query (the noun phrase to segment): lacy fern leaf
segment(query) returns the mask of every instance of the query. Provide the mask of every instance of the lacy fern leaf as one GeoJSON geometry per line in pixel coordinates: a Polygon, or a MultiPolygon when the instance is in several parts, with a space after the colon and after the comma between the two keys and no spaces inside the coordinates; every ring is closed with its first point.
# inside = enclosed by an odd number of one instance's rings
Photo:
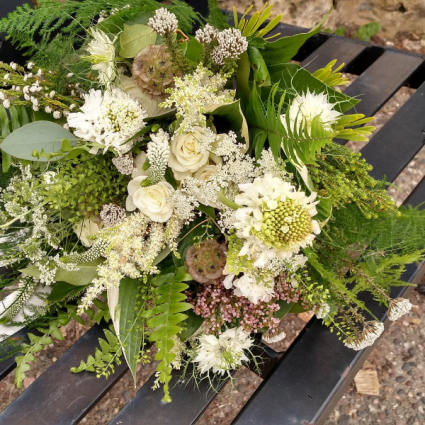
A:
{"type": "Polygon", "coordinates": [[[192,278],[186,271],[184,266],[172,272],[163,274],[153,278],[151,282],[156,288],[154,292],[155,298],[155,307],[146,312],[146,317],[150,318],[147,323],[149,327],[155,329],[151,335],[150,340],[155,343],[158,351],[154,359],[160,361],[157,370],[159,373],[159,381],[164,385],[164,393],[163,402],[170,402],[171,398],[169,394],[169,384],[172,368],[169,364],[175,359],[175,355],[171,352],[175,344],[173,337],[180,333],[182,329],[181,323],[188,317],[181,312],[191,309],[192,305],[183,301],[187,298],[183,291],[187,289],[188,285],[182,282],[193,280],[192,278]]]}

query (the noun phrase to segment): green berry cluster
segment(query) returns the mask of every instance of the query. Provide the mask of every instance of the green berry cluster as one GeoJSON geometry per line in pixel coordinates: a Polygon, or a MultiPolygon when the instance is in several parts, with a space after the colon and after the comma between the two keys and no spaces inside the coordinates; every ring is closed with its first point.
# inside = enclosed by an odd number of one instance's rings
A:
{"type": "Polygon", "coordinates": [[[264,220],[261,231],[259,236],[267,245],[280,248],[286,247],[303,240],[312,232],[311,218],[307,210],[300,205],[298,205],[292,200],[288,198],[284,201],[279,201],[276,209],[263,213],[264,220]]]}
{"type": "Polygon", "coordinates": [[[127,185],[130,179],[129,176],[121,175],[111,161],[111,158],[101,155],[94,156],[90,155],[83,158],[61,162],[53,183],[45,187],[45,198],[48,203],[50,208],[54,211],[64,211],[63,216],[73,223],[99,215],[103,205],[110,203],[123,204],[127,190],[127,185]]]}

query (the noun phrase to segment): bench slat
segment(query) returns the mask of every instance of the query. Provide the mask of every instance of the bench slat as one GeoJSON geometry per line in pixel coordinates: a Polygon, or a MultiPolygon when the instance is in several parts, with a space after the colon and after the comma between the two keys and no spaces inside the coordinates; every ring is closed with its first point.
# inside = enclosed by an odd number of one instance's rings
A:
{"type": "Polygon", "coordinates": [[[15,357],[20,354],[19,352],[12,355],[13,356],[8,357],[11,353],[15,351],[17,345],[19,345],[23,342],[28,342],[29,338],[27,337],[28,329],[23,328],[1,343],[0,344],[0,358],[6,358],[0,364],[0,380],[9,374],[16,366],[15,357]]]}
{"type": "Polygon", "coordinates": [[[338,60],[337,65],[344,63],[346,67],[367,49],[367,45],[361,42],[336,36],[332,36],[323,44],[306,58],[301,64],[304,68],[313,73],[318,69],[325,67],[329,62],[335,59],[338,60]]]}
{"type": "Polygon", "coordinates": [[[0,425],[28,425],[41,424],[68,425],[78,423],[88,412],[121,377],[127,370],[126,362],[122,361],[121,365],[115,367],[115,373],[107,379],[103,377],[97,379],[95,373],[85,372],[77,374],[72,374],[69,368],[79,365],[81,360],[85,360],[89,354],[94,354],[95,348],[98,344],[98,338],[105,337],[101,326],[95,325],[70,348],[54,363],[29,387],[0,414],[0,425]]]}
{"type": "Polygon", "coordinates": [[[396,51],[387,50],[361,75],[345,90],[345,94],[358,97],[362,100],[355,108],[356,112],[369,116],[374,115],[394,94],[406,81],[410,76],[423,62],[423,58],[419,56],[415,56],[396,51]]]}
{"type": "Polygon", "coordinates": [[[373,177],[380,179],[386,176],[389,181],[394,181],[395,179],[423,146],[424,135],[422,132],[425,128],[425,82],[414,94],[384,126],[370,141],[362,150],[361,153],[374,168],[371,173],[373,177]]]}

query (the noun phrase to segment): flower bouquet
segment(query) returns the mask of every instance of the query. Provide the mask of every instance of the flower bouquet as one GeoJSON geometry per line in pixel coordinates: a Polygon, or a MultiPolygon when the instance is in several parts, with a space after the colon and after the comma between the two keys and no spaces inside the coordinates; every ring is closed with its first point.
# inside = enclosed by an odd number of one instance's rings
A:
{"type": "Polygon", "coordinates": [[[169,387],[172,371],[195,380],[209,379],[211,383],[231,376],[244,362],[260,360],[252,353],[257,333],[270,344],[286,337],[279,324],[284,314],[312,311],[349,347],[356,350],[372,345],[385,326],[370,315],[358,294],[366,290],[387,307],[389,320],[396,320],[412,307],[406,299],[390,299],[389,289],[400,282],[405,265],[419,260],[424,253],[425,213],[413,208],[398,208],[385,191],[386,183],[369,177],[370,166],[357,154],[333,140],[365,141],[374,129],[362,114],[352,113],[358,101],[335,88],[347,82],[333,62],[312,74],[291,60],[305,40],[319,31],[323,21],[308,33],[280,38],[275,29],[282,16],[270,20],[272,5],[240,18],[235,10],[232,25],[213,0],[206,20],[180,0],[164,6],[153,0],[119,0],[113,5],[107,0],[65,1],[41,0],[36,10],[23,5],[0,22],[0,30],[30,58],[25,64],[0,63],[0,126],[2,165],[0,203],[1,231],[0,262],[6,270],[1,279],[0,339],[5,339],[24,326],[37,329],[16,359],[15,383],[20,386],[36,352],[63,336],[59,329],[72,319],[87,324],[106,322],[105,337],[96,351],[70,372],[88,371],[108,377],[123,356],[135,378],[137,363],[150,361],[150,346],[156,345],[154,358],[158,361],[156,387],[163,386],[165,402],[171,401],[169,387]]]}

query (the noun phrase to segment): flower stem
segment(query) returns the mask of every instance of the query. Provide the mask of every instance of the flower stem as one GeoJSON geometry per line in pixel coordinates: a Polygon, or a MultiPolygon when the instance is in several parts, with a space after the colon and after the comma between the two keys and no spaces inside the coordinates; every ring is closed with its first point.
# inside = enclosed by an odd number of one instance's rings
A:
{"type": "Polygon", "coordinates": [[[233,201],[226,197],[224,193],[224,189],[219,190],[218,199],[225,205],[235,210],[239,209],[241,206],[237,204],[233,201]]]}

